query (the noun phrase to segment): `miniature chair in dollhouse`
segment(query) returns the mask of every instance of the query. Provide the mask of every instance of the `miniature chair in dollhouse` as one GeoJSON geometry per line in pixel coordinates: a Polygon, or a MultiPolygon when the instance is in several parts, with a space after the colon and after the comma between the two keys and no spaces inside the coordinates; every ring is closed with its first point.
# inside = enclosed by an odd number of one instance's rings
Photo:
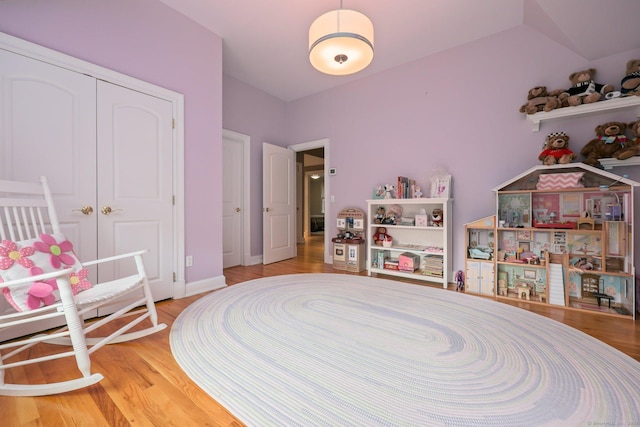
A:
{"type": "Polygon", "coordinates": [[[0,312],[0,332],[8,332],[11,337],[24,335],[24,331],[48,329],[55,323],[60,329],[0,342],[0,395],[17,396],[37,396],[61,393],[92,385],[104,377],[98,373],[91,373],[90,355],[105,345],[137,339],[164,329],[166,325],[158,323],[157,313],[144,267],[142,256],[145,250],[80,264],[73,251],[72,244],[62,235],[46,178],[41,176],[39,184],[0,180],[0,291],[12,308],[0,312]],[[25,384],[7,380],[11,369],[28,369],[29,365],[48,362],[72,356],[79,371],[72,379],[47,384],[25,384]],[[86,266],[123,261],[135,263],[137,273],[105,283],[90,284],[86,266]],[[85,318],[96,312],[97,308],[118,303],[118,309],[110,315],[85,322],[85,318]],[[46,346],[46,351],[35,351],[35,345],[46,346]],[[98,337],[105,328],[107,335],[98,337]]]}

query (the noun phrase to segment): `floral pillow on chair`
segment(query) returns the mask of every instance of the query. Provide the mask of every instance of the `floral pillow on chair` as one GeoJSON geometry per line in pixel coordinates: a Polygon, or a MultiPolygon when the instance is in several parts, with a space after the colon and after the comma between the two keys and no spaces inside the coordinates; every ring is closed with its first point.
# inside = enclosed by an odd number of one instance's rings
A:
{"type": "MultiPolygon", "coordinates": [[[[88,271],[84,269],[73,251],[73,245],[60,233],[53,234],[41,234],[39,238],[24,241],[14,242],[10,240],[1,240],[0,245],[0,282],[5,282],[51,272],[72,267],[74,270],[68,275],[74,295],[93,286],[88,279],[88,271]]],[[[48,279],[49,280],[36,281],[15,286],[3,288],[3,293],[7,301],[19,312],[31,310],[53,304],[60,299],[56,279],[48,279]]]]}

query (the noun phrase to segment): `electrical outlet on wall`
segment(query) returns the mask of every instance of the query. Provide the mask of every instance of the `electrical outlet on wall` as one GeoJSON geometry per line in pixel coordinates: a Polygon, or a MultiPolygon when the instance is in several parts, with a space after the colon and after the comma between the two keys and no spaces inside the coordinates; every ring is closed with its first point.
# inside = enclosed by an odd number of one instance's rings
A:
{"type": "Polygon", "coordinates": [[[193,256],[186,256],[186,267],[191,267],[193,264],[193,256]]]}

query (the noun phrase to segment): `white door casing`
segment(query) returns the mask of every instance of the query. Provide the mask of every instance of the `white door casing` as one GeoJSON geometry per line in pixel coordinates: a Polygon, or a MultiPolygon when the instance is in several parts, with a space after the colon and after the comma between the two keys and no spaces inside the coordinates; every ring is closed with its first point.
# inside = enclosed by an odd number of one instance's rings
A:
{"type": "Polygon", "coordinates": [[[267,264],[291,258],[296,256],[296,220],[295,209],[296,205],[295,154],[292,150],[263,142],[263,263],[267,264]]]}
{"type": "Polygon", "coordinates": [[[243,243],[244,239],[243,228],[243,219],[245,210],[244,203],[244,151],[243,142],[224,131],[223,136],[223,249],[223,268],[226,268],[243,264],[243,243]]]}
{"type": "MultiPolygon", "coordinates": [[[[320,148],[324,148],[324,169],[325,183],[324,188],[325,210],[325,229],[328,231],[327,226],[330,226],[332,220],[327,221],[326,219],[332,218],[332,208],[333,200],[330,189],[331,180],[330,165],[330,139],[321,139],[313,141],[291,145],[289,148],[297,153],[298,152],[320,148]]],[[[324,263],[332,263],[333,258],[330,232],[325,232],[324,235],[324,263]]]]}

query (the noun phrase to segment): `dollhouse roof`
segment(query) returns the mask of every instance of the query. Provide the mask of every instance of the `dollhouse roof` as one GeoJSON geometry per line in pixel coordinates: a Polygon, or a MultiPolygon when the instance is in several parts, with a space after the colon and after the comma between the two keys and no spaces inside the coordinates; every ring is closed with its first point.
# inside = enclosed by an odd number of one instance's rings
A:
{"type": "Polygon", "coordinates": [[[639,182],[581,163],[568,163],[570,164],[544,165],[538,165],[533,167],[519,175],[493,188],[494,192],[500,191],[531,190],[535,190],[540,175],[582,172],[583,174],[582,182],[586,188],[597,188],[604,186],[608,188],[614,185],[627,185],[633,187],[640,186],[639,182]]]}

